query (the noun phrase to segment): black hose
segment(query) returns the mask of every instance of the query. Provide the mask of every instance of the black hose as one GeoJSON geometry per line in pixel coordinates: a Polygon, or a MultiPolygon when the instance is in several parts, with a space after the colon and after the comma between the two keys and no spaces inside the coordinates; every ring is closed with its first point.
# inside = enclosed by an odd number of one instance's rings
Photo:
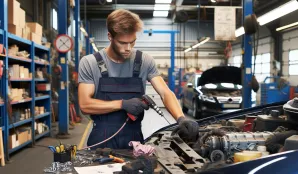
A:
{"type": "Polygon", "coordinates": [[[270,137],[266,140],[265,145],[267,149],[267,150],[270,154],[277,153],[283,146],[285,142],[285,140],[293,135],[297,135],[298,133],[297,131],[291,130],[292,131],[288,131],[277,133],[276,133],[270,137]]]}

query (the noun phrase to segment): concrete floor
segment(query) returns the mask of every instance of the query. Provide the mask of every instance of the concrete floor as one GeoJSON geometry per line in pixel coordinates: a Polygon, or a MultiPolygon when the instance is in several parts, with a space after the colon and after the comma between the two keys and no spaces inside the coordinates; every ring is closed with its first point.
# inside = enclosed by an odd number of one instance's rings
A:
{"type": "MultiPolygon", "coordinates": [[[[46,147],[50,145],[55,145],[59,142],[55,137],[58,128],[56,123],[52,128],[53,132],[51,137],[46,137],[38,141],[34,147],[29,147],[22,149],[11,156],[11,162],[4,167],[0,167],[0,174],[38,174],[43,173],[43,169],[46,167],[49,167],[53,160],[53,155],[51,151],[46,147]]],[[[151,109],[146,111],[144,119],[142,123],[142,130],[145,138],[146,138],[156,131],[163,127],[169,125],[166,121],[154,111],[151,109]]],[[[76,125],[74,129],[69,131],[70,135],[71,135],[69,139],[59,139],[65,144],[75,144],[79,145],[85,131],[88,131],[88,135],[92,129],[92,125],[88,130],[86,130],[89,120],[84,117],[82,123],[76,125]]],[[[162,109],[165,115],[165,118],[172,124],[176,122],[172,117],[166,110],[167,109],[162,109]]],[[[86,144],[86,137],[84,144],[83,142],[83,148],[86,144]]]]}

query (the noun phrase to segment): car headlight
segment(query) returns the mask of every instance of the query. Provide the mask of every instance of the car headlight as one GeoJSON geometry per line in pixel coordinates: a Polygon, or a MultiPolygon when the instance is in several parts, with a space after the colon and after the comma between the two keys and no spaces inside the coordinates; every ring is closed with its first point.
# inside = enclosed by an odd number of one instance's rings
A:
{"type": "Polygon", "coordinates": [[[215,103],[216,102],[214,98],[215,97],[209,97],[205,95],[200,95],[199,98],[203,101],[215,103]]]}

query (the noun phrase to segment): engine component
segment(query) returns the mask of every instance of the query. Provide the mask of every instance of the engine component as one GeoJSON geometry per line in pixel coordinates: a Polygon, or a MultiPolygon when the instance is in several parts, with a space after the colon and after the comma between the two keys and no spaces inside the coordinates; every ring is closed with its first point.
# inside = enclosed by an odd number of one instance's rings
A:
{"type": "Polygon", "coordinates": [[[228,119],[227,126],[234,126],[240,129],[241,131],[243,128],[245,120],[241,119],[230,119],[229,121],[228,119]]]}
{"type": "Polygon", "coordinates": [[[292,122],[294,122],[298,124],[298,99],[297,97],[295,98],[292,100],[291,100],[284,105],[283,107],[285,114],[286,115],[288,120],[292,122]]]}
{"type": "Polygon", "coordinates": [[[235,163],[240,162],[248,161],[256,159],[262,157],[262,153],[257,151],[245,151],[241,152],[235,153],[234,157],[234,161],[235,163]]]}
{"type": "Polygon", "coordinates": [[[266,140],[265,144],[268,152],[270,152],[270,154],[276,153],[280,151],[284,144],[286,139],[292,136],[293,135],[297,135],[298,133],[297,131],[291,130],[293,131],[288,131],[276,133],[272,136],[266,140]]]}
{"type": "Polygon", "coordinates": [[[226,158],[225,157],[224,153],[220,150],[215,150],[211,152],[210,157],[211,162],[217,162],[222,161],[226,158]]]}
{"type": "Polygon", "coordinates": [[[287,128],[292,129],[296,126],[288,120],[286,120],[286,117],[282,116],[280,116],[280,112],[277,110],[272,110],[270,115],[258,115],[256,120],[254,122],[253,131],[261,131],[259,132],[266,131],[273,131],[279,127],[280,126],[286,127],[287,128]]]}
{"type": "Polygon", "coordinates": [[[244,133],[245,132],[251,132],[253,127],[253,124],[254,120],[258,117],[254,116],[246,116],[243,128],[244,133]]]}
{"type": "Polygon", "coordinates": [[[297,150],[298,148],[298,135],[294,135],[286,139],[285,143],[284,148],[285,151],[292,150],[297,150]]]}

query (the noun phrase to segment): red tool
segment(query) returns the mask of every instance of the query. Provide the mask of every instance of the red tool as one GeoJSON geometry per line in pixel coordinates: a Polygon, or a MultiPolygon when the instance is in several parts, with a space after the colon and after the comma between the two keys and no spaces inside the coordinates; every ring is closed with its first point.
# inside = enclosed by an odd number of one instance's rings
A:
{"type": "MultiPolygon", "coordinates": [[[[157,112],[160,116],[164,117],[166,121],[170,124],[169,121],[165,118],[163,113],[153,100],[147,95],[143,95],[141,100],[151,108],[157,112]]],[[[137,116],[135,116],[129,113],[127,113],[128,117],[132,120],[135,121],[137,118],[137,116]]]]}

